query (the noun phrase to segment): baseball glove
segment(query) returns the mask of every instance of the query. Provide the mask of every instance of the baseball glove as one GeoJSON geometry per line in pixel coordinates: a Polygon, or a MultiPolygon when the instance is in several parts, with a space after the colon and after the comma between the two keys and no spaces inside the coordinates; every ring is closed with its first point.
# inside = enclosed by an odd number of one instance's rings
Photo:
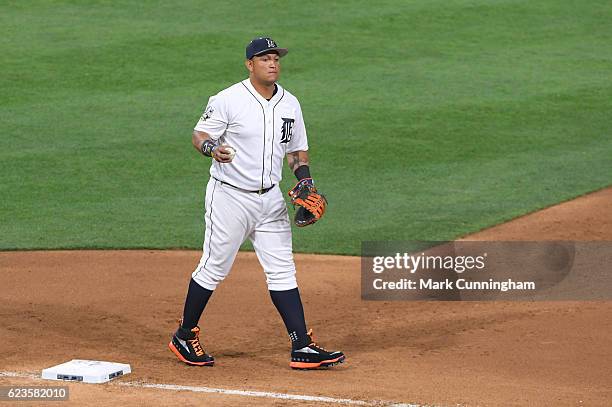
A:
{"type": "Polygon", "coordinates": [[[295,226],[303,227],[314,223],[320,219],[326,211],[327,201],[325,197],[318,193],[311,178],[304,178],[297,183],[288,193],[295,208],[297,206],[294,219],[295,226]]]}

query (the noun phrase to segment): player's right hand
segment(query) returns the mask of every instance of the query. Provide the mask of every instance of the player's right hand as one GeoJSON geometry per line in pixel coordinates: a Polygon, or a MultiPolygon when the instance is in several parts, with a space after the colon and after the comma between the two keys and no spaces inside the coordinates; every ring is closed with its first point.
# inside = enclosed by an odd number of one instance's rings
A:
{"type": "Polygon", "coordinates": [[[232,162],[233,158],[234,158],[235,154],[235,149],[234,149],[228,145],[219,145],[213,149],[212,154],[212,158],[221,163],[228,163],[232,162]],[[234,152],[232,155],[232,150],[234,150],[234,152]]]}

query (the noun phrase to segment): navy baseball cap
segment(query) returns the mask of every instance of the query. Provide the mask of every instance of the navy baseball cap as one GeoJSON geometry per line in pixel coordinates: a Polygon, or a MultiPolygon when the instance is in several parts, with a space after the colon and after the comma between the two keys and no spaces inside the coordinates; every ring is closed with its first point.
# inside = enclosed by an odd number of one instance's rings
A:
{"type": "Polygon", "coordinates": [[[288,53],[288,49],[278,47],[275,41],[268,37],[262,37],[253,39],[247,46],[246,49],[246,58],[249,59],[253,58],[255,56],[264,54],[269,52],[274,51],[278,52],[279,57],[283,57],[288,53]]]}

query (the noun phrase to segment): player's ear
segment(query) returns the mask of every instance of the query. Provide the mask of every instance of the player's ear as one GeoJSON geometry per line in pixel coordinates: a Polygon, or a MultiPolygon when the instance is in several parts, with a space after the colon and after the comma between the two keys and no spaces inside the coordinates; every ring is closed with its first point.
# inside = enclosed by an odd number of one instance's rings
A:
{"type": "Polygon", "coordinates": [[[249,72],[253,72],[253,60],[251,59],[246,59],[245,61],[245,65],[247,69],[249,72]]]}

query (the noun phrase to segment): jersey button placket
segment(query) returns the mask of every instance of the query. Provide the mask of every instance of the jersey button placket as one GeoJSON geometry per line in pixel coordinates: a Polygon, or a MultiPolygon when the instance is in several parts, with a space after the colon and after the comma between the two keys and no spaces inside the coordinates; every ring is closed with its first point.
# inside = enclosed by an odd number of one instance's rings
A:
{"type": "MultiPolygon", "coordinates": [[[[268,134],[270,125],[269,124],[269,115],[270,113],[268,107],[267,101],[263,103],[264,109],[263,111],[264,115],[264,129],[263,138],[262,175],[260,188],[265,188],[265,180],[266,164],[268,160],[268,151],[269,147],[268,142],[268,134]]],[[[261,202],[261,195],[257,194],[259,198],[261,202]]]]}
{"type": "MultiPolygon", "coordinates": [[[[272,109],[269,104],[266,109],[266,120],[265,143],[266,147],[264,165],[264,169],[267,174],[270,169],[266,167],[268,167],[270,163],[270,159],[272,151],[271,140],[272,139],[271,134],[274,132],[272,120],[273,113],[272,109]]],[[[269,186],[264,180],[264,185],[265,187],[269,186]]]]}
{"type": "Polygon", "coordinates": [[[266,127],[267,131],[266,137],[266,141],[270,141],[270,135],[273,131],[273,125],[272,121],[273,113],[272,109],[268,106],[266,113],[266,117],[267,123],[266,127]]]}

